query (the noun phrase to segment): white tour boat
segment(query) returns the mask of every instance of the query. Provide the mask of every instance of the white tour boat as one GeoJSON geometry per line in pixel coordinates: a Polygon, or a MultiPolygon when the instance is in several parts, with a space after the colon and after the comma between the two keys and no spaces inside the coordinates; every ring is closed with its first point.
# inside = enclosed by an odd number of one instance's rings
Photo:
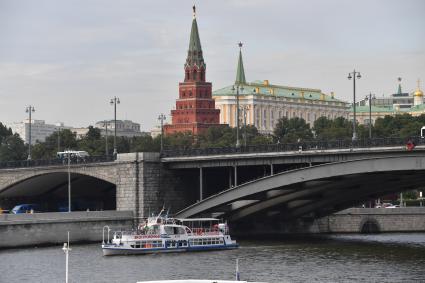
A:
{"type": "Polygon", "coordinates": [[[106,225],[103,230],[103,236],[102,247],[104,255],[116,255],[139,254],[166,252],[175,252],[196,251],[233,249],[238,247],[237,241],[232,240],[229,234],[229,230],[226,223],[220,223],[218,219],[212,218],[180,219],[170,218],[161,216],[162,210],[159,215],[155,217],[150,217],[141,223],[135,231],[115,231],[111,240],[109,236],[110,230],[106,225]],[[105,240],[105,230],[107,235],[105,240]]]}

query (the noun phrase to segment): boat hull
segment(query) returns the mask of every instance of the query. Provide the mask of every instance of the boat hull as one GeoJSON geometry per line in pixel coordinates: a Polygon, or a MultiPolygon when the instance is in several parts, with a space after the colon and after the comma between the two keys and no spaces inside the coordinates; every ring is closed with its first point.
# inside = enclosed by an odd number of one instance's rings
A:
{"type": "Polygon", "coordinates": [[[141,248],[129,248],[119,247],[112,245],[102,245],[103,254],[104,256],[119,255],[135,255],[142,254],[165,253],[169,253],[188,252],[203,251],[218,250],[222,250],[235,249],[239,247],[238,244],[230,244],[232,245],[208,246],[195,246],[180,248],[155,248],[151,249],[141,248]]]}

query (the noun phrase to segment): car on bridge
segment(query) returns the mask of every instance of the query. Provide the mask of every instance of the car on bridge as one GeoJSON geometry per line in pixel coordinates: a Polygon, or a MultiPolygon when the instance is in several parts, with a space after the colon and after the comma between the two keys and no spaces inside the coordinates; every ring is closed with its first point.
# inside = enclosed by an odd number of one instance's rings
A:
{"type": "Polygon", "coordinates": [[[41,209],[41,207],[37,204],[19,204],[21,205],[16,205],[11,211],[12,214],[31,213],[35,213],[43,211],[41,209]]]}

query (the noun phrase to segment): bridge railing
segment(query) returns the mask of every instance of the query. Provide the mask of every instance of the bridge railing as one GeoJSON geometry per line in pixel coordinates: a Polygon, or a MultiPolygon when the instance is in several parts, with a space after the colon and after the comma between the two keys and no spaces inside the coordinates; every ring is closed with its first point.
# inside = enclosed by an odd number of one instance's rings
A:
{"type": "MultiPolygon", "coordinates": [[[[48,159],[46,160],[32,160],[12,161],[0,162],[0,169],[14,168],[35,167],[49,166],[60,165],[67,165],[67,159],[48,159]]],[[[114,161],[116,159],[112,156],[90,156],[82,158],[71,158],[71,164],[82,164],[97,163],[114,161]]]]}
{"type": "Polygon", "coordinates": [[[345,149],[378,147],[405,146],[408,141],[412,142],[416,145],[425,145],[425,139],[418,137],[405,138],[393,137],[383,138],[364,139],[353,141],[351,139],[331,140],[321,140],[291,143],[282,143],[258,145],[242,146],[238,148],[234,147],[206,148],[188,148],[166,149],[161,153],[161,157],[199,156],[206,155],[221,155],[226,154],[249,153],[281,152],[297,151],[318,150],[345,149]]]}

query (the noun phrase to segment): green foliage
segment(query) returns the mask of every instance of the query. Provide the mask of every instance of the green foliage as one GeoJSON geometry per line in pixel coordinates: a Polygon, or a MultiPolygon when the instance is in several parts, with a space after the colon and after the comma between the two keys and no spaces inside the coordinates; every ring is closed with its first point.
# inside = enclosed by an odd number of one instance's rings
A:
{"type": "Polygon", "coordinates": [[[221,126],[216,126],[208,128],[203,134],[199,135],[198,140],[200,148],[217,147],[226,147],[234,145],[236,140],[236,131],[227,125],[221,126]]]}
{"type": "Polygon", "coordinates": [[[331,120],[326,117],[322,116],[317,119],[314,123],[313,129],[315,133],[317,139],[322,140],[331,140],[348,139],[352,137],[352,123],[343,117],[339,117],[333,120],[331,120]]]}
{"type": "Polygon", "coordinates": [[[11,129],[0,123],[0,161],[5,161],[22,160],[26,158],[26,149],[23,141],[18,134],[13,134],[11,129]]]}
{"type": "Polygon", "coordinates": [[[403,192],[403,199],[410,200],[415,200],[417,199],[419,194],[418,193],[416,190],[413,190],[409,191],[403,192]]]}
{"type": "Polygon", "coordinates": [[[160,150],[160,136],[153,138],[149,135],[145,135],[145,136],[131,138],[131,146],[130,151],[133,152],[159,152],[160,150]]]}
{"type": "Polygon", "coordinates": [[[8,128],[0,122],[0,144],[1,144],[3,140],[7,137],[12,135],[13,134],[11,129],[9,128],[8,128]]]}
{"type": "MultiPolygon", "coordinates": [[[[247,145],[271,144],[276,142],[287,143],[312,140],[314,131],[316,140],[327,140],[352,139],[352,122],[342,117],[331,120],[325,117],[317,118],[311,130],[307,123],[301,118],[294,118],[288,119],[284,117],[279,119],[274,130],[274,136],[260,134],[255,126],[249,125],[240,129],[240,142],[243,147],[245,134],[247,145]]],[[[32,159],[48,159],[55,158],[57,151],[62,151],[67,149],[87,151],[91,155],[104,155],[106,151],[106,138],[101,136],[101,130],[90,126],[86,135],[81,139],[77,140],[76,136],[70,129],[64,129],[47,137],[45,142],[37,142],[32,148],[32,159]]],[[[203,133],[196,137],[189,132],[168,135],[163,138],[165,148],[186,148],[233,147],[236,143],[236,129],[225,125],[211,127],[203,133]]],[[[372,129],[373,137],[398,137],[405,138],[419,135],[421,127],[425,125],[425,114],[416,117],[406,114],[401,115],[389,116],[377,119],[372,129]]],[[[27,155],[27,148],[17,134],[13,135],[11,129],[0,123],[0,161],[24,160],[27,155]]],[[[148,135],[136,137],[116,137],[118,153],[135,152],[159,152],[161,136],[153,138],[148,135]]],[[[369,133],[368,125],[357,125],[358,139],[369,138],[369,133]]],[[[113,136],[109,135],[107,139],[108,149],[108,155],[113,153],[113,136]]]]}
{"type": "Polygon", "coordinates": [[[90,155],[98,156],[100,155],[104,155],[105,153],[105,144],[104,140],[101,136],[101,130],[92,126],[89,126],[88,131],[84,138],[80,139],[82,140],[77,141],[77,146],[79,150],[87,151],[90,155]]]}
{"type": "Polygon", "coordinates": [[[166,136],[164,136],[164,145],[169,148],[191,148],[195,141],[195,139],[194,135],[190,132],[180,132],[166,136]]]}
{"type": "Polygon", "coordinates": [[[274,134],[276,139],[281,143],[288,143],[312,140],[313,136],[312,132],[309,126],[304,119],[296,117],[290,119],[284,118],[279,119],[274,130],[274,134]]]}
{"type": "Polygon", "coordinates": [[[56,157],[58,151],[63,151],[67,149],[75,150],[79,149],[75,133],[68,129],[62,129],[62,130],[55,132],[46,138],[45,142],[38,142],[33,146],[32,153],[32,159],[51,159],[56,157]],[[57,138],[59,134],[59,139],[57,138]]]}
{"type": "Polygon", "coordinates": [[[3,138],[1,143],[0,146],[0,161],[24,160],[26,156],[26,148],[23,141],[19,136],[18,134],[13,134],[7,136],[3,138]]]}
{"type": "Polygon", "coordinates": [[[399,114],[401,115],[390,116],[386,116],[383,118],[379,118],[377,119],[373,128],[373,137],[396,137],[407,138],[412,136],[416,136],[420,135],[420,131],[421,127],[425,125],[425,115],[423,114],[417,117],[414,117],[408,114],[399,114]]]}

